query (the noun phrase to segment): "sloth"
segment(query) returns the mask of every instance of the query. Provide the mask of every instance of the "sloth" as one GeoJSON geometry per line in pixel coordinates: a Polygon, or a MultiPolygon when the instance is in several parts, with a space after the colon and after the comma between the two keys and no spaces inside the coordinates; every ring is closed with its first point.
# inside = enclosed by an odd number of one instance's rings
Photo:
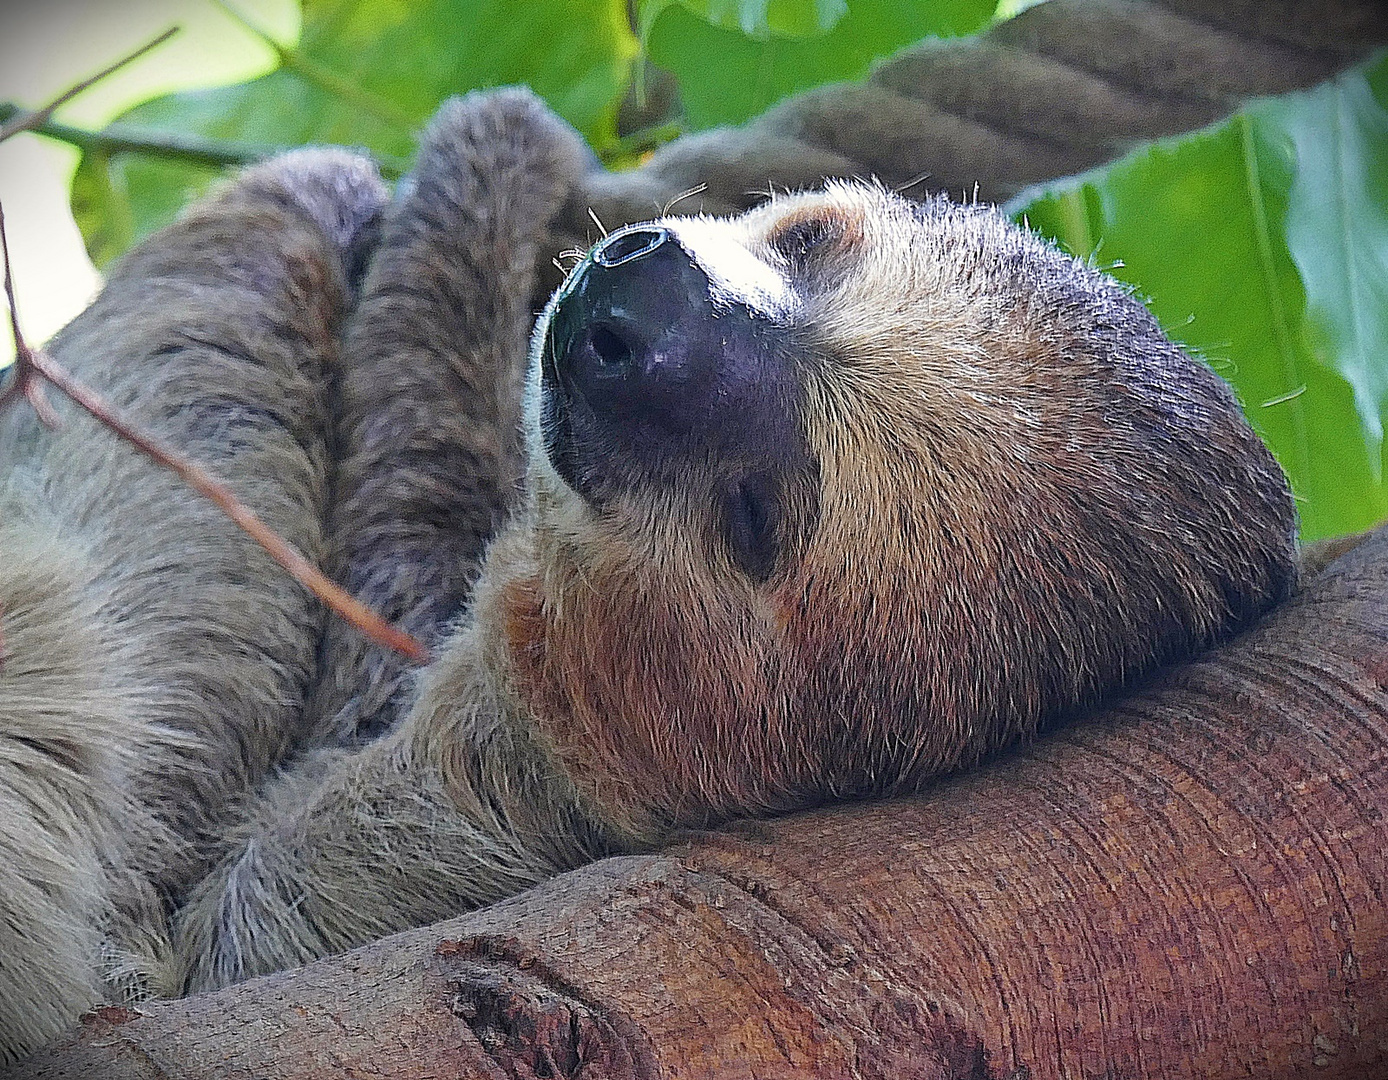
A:
{"type": "Polygon", "coordinates": [[[1170,341],[1130,291],[982,206],[903,198],[868,181],[776,196],[735,218],[665,216],[610,231],[568,271],[524,346],[547,224],[563,211],[592,160],[576,135],[523,91],[497,91],[448,104],[425,134],[414,174],[390,203],[368,163],[340,151],[302,151],[251,169],[125,258],[94,305],[52,347],[135,420],[225,476],[264,519],[433,648],[434,660],[414,675],[322,614],[249,541],[128,447],[101,440],[75,415],[55,434],[10,411],[0,443],[8,462],[0,591],[7,653],[0,679],[0,800],[14,825],[0,841],[0,988],[12,1014],[0,1024],[0,1055],[28,1049],[103,996],[189,993],[285,967],[496,900],[606,854],[647,850],[674,832],[846,798],[909,794],[1236,634],[1288,595],[1296,583],[1295,514],[1285,479],[1221,379],[1170,341]]]}

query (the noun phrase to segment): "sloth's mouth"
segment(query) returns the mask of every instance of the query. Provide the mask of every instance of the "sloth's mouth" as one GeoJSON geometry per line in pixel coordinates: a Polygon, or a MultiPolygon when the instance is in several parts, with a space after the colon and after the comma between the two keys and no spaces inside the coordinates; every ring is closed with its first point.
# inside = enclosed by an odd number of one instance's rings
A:
{"type": "Polygon", "coordinates": [[[540,428],[544,452],[551,466],[567,485],[591,502],[598,501],[601,478],[582,468],[583,455],[580,451],[582,440],[576,429],[581,423],[575,416],[576,412],[584,407],[582,402],[572,398],[562,385],[545,380],[542,384],[542,393],[540,405],[540,428]]]}

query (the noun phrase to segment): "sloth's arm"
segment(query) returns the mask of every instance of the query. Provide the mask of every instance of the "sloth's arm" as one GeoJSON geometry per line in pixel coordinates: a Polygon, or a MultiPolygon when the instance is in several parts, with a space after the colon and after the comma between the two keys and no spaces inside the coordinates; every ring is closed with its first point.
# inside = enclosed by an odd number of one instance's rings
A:
{"type": "Polygon", "coordinates": [[[234,855],[205,879],[176,916],[177,993],[194,993],[299,965],[408,927],[427,923],[525,889],[553,872],[535,866],[525,850],[458,813],[446,794],[438,771],[419,761],[404,729],[360,751],[330,751],[302,764],[272,787],[234,855]]]}
{"type": "MultiPolygon", "coordinates": [[[[326,382],[338,359],[337,329],[350,301],[350,272],[387,197],[371,163],[341,150],[302,150],[247,170],[116,263],[96,301],[57,337],[49,350],[138,428],[225,481],[262,521],[312,558],[319,555],[328,463],[326,382]]],[[[13,485],[20,518],[33,506],[55,516],[58,531],[50,540],[87,556],[86,598],[95,606],[104,648],[89,663],[111,671],[141,717],[141,732],[107,732],[113,741],[150,739],[133,753],[140,766],[128,786],[189,843],[180,855],[160,852],[169,879],[192,874],[221,840],[229,804],[257,785],[296,737],[322,619],[322,607],[216,507],[171,473],[62,403],[64,425],[54,433],[26,431],[33,420],[12,409],[0,439],[0,485],[13,485]]],[[[26,688],[7,681],[0,690],[9,703],[26,701],[26,688]]],[[[75,694],[62,704],[63,716],[83,708],[75,694]]]]}
{"type": "MultiPolygon", "coordinates": [[[[523,468],[519,435],[520,396],[530,328],[534,319],[535,268],[549,223],[592,158],[579,136],[525,90],[504,90],[451,101],[441,109],[423,138],[414,172],[388,213],[359,304],[346,329],[338,474],[329,524],[335,574],[357,596],[432,645],[467,601],[483,548],[515,498],[523,468]]],[[[328,627],[323,669],[312,710],[316,727],[331,742],[347,744],[385,732],[395,722],[404,671],[402,662],[336,621],[328,627]]]]}
{"type": "Polygon", "coordinates": [[[540,250],[548,223],[592,158],[580,138],[526,91],[505,90],[452,101],[439,112],[423,139],[414,172],[389,210],[356,308],[345,332],[338,478],[329,523],[336,574],[355,594],[439,649],[408,716],[397,729],[360,750],[351,744],[393,729],[408,675],[401,662],[336,620],[329,623],[310,719],[325,747],[274,782],[250,814],[232,855],[205,880],[179,914],[178,947],[184,990],[193,991],[284,968],[514,893],[593,856],[556,780],[505,730],[470,671],[476,654],[467,631],[441,643],[446,625],[466,603],[486,543],[509,509],[521,482],[520,401],[540,250]]]}
{"type": "Polygon", "coordinates": [[[358,751],[326,750],[277,780],[243,831],[238,851],[206,878],[178,915],[177,949],[181,992],[192,993],[294,966],[393,933],[495,902],[612,851],[614,841],[580,811],[571,785],[551,770],[526,727],[507,723],[477,675],[480,654],[468,629],[452,636],[425,674],[414,704],[396,732],[358,751]]]}
{"type": "MultiPolygon", "coordinates": [[[[167,932],[163,898],[179,896],[215,862],[233,803],[261,782],[276,758],[295,737],[322,619],[320,606],[215,507],[172,474],[50,394],[64,421],[57,431],[40,430],[26,409],[10,408],[0,421],[0,770],[0,1061],[31,1046],[101,999],[104,973],[109,995],[158,978],[167,932]]],[[[325,382],[338,357],[336,327],[350,300],[349,270],[386,198],[371,163],[341,150],[301,151],[246,171],[111,267],[101,296],[49,346],[52,356],[96,389],[132,424],[219,476],[270,526],[311,556],[318,554],[327,459],[325,382]]]]}

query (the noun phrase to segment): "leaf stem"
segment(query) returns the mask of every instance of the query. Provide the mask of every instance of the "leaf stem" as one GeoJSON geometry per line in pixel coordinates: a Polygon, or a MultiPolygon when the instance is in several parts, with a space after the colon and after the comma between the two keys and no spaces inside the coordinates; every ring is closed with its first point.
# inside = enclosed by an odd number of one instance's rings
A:
{"type": "Polygon", "coordinates": [[[1309,444],[1303,405],[1299,395],[1288,393],[1301,385],[1296,358],[1276,273],[1271,235],[1261,183],[1256,144],[1250,117],[1244,112],[1237,115],[1235,122],[1239,128],[1247,194],[1249,199],[1261,272],[1270,312],[1274,337],[1281,361],[1284,378],[1284,395],[1280,400],[1290,404],[1294,443],[1296,448],[1298,471],[1304,483],[1309,476],[1310,468],[1309,444]]]}
{"type": "Polygon", "coordinates": [[[136,128],[115,123],[98,132],[57,122],[50,119],[34,123],[28,121],[38,114],[27,113],[12,102],[0,102],[0,124],[14,117],[23,122],[11,125],[18,131],[27,131],[66,142],[84,151],[133,152],[155,157],[173,159],[216,167],[250,164],[283,151],[286,147],[262,144],[249,144],[136,128]]]}
{"type": "Polygon", "coordinates": [[[411,115],[384,98],[364,90],[352,80],[318,63],[295,47],[283,45],[256,23],[225,0],[212,0],[217,6],[276,53],[282,66],[313,86],[337,97],[344,102],[406,132],[412,131],[420,125],[421,118],[411,115]]]}
{"type": "MultiPolygon", "coordinates": [[[[114,123],[96,131],[47,120],[37,124],[25,124],[19,129],[64,142],[86,152],[116,153],[125,152],[217,168],[251,165],[291,149],[284,145],[238,142],[114,123]]],[[[395,156],[372,154],[387,179],[396,179],[405,172],[406,163],[395,156]]],[[[31,116],[13,102],[0,102],[0,124],[17,115],[31,116]]]]}
{"type": "Polygon", "coordinates": [[[684,127],[679,121],[671,120],[630,132],[598,151],[598,156],[604,165],[620,164],[629,159],[661,147],[684,133],[684,127]]]}
{"type": "Polygon", "coordinates": [[[138,48],[94,74],[80,81],[61,93],[47,104],[35,112],[7,117],[0,121],[0,143],[22,131],[33,130],[47,122],[58,108],[90,87],[131,63],[166,41],[179,32],[179,26],[172,26],[138,48]]]}

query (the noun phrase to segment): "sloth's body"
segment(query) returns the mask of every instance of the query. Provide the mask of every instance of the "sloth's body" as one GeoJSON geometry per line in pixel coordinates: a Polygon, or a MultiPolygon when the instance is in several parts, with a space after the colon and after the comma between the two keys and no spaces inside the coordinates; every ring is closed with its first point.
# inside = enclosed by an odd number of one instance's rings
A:
{"type": "Polygon", "coordinates": [[[30,553],[0,574],[9,659],[0,676],[0,797],[23,821],[0,841],[0,998],[20,1004],[0,1026],[0,1057],[32,1045],[123,979],[137,991],[179,993],[277,969],[506,896],[604,853],[647,846],[673,829],[786,810],[843,795],[904,793],[1238,631],[1288,593],[1295,579],[1294,516],[1284,479],[1218,379],[1166,340],[1147,311],[1116,285],[981,208],[909,202],[865,184],[776,199],[736,220],[670,219],[613,233],[577,268],[541,318],[528,377],[520,363],[539,240],[586,159],[574,136],[522,95],[503,94],[450,106],[428,134],[415,181],[378,226],[382,191],[363,167],[341,155],[298,156],[254,171],[128,259],[95,306],[55,347],[147,425],[228,475],[264,517],[437,650],[414,684],[335,622],[322,631],[315,608],[223,522],[129,451],[82,431],[49,437],[11,419],[3,451],[26,463],[11,482],[7,544],[30,553]],[[352,268],[369,248],[372,264],[349,316],[352,268]],[[60,565],[34,537],[54,532],[74,553],[60,565]]]}

